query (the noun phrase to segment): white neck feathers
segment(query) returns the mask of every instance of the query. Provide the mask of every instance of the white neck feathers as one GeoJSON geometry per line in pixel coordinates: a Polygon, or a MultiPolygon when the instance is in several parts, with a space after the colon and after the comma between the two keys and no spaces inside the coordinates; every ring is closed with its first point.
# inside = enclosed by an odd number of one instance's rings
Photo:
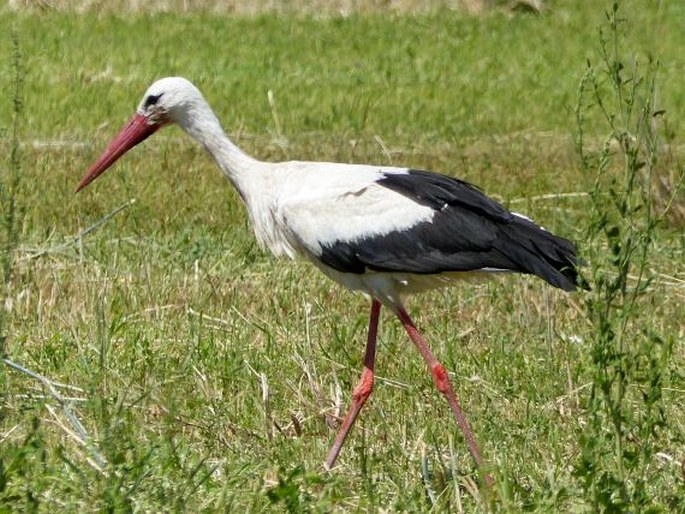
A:
{"type": "Polygon", "coordinates": [[[230,140],[223,130],[218,119],[204,99],[200,97],[185,111],[185,116],[178,120],[178,124],[192,137],[202,144],[212,156],[222,171],[238,190],[244,199],[250,181],[257,179],[255,175],[262,163],[248,155],[230,140]]]}

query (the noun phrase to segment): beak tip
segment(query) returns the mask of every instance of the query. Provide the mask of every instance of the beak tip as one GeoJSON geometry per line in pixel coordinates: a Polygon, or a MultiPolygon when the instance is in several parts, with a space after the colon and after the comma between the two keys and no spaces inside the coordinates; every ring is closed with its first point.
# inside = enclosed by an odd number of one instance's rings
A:
{"type": "Polygon", "coordinates": [[[74,194],[78,193],[86,187],[91,181],[92,180],[88,180],[82,179],[80,183],[77,186],[74,191],[74,194]]]}
{"type": "Polygon", "coordinates": [[[141,142],[154,133],[162,124],[150,125],[146,117],[140,114],[136,113],[121,130],[98,160],[91,167],[76,188],[74,193],[78,193],[105,171],[122,155],[127,151],[141,142]]]}

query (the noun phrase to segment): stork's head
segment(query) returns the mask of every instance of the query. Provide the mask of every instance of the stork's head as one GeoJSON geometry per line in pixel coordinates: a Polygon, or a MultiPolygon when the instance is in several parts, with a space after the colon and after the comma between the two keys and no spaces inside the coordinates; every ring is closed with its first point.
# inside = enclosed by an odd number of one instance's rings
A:
{"type": "Polygon", "coordinates": [[[168,77],[155,81],[145,93],[135,113],[109,145],[100,157],[91,167],[82,179],[76,190],[78,192],[105,171],[129,150],[147,138],[164,125],[171,123],[177,123],[187,118],[190,110],[203,100],[201,93],[190,81],[181,77],[168,77]]]}
{"type": "Polygon", "coordinates": [[[190,110],[203,98],[199,90],[187,79],[180,77],[167,77],[158,80],[151,85],[145,93],[135,113],[144,117],[148,125],[159,127],[167,123],[177,122],[185,118],[190,110]]]}

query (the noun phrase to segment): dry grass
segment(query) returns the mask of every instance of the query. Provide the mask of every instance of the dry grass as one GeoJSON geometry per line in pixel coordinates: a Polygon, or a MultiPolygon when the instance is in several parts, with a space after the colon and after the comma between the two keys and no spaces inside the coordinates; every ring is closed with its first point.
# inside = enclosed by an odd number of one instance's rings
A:
{"type": "Polygon", "coordinates": [[[676,229],[682,229],[685,225],[685,189],[684,185],[685,177],[685,167],[682,156],[677,156],[677,150],[667,149],[660,160],[659,165],[654,171],[653,186],[655,205],[658,210],[666,213],[665,219],[668,225],[676,229]]]}
{"type": "Polygon", "coordinates": [[[543,0],[356,0],[174,0],[112,0],[9,0],[8,5],[13,9],[28,9],[85,12],[105,12],[134,14],[144,12],[188,13],[193,12],[204,12],[217,14],[254,15],[269,13],[297,13],[318,16],[346,16],[354,14],[368,14],[382,12],[407,13],[423,13],[447,9],[460,10],[473,14],[481,14],[496,7],[501,6],[514,10],[528,10],[539,13],[543,7],[543,0]]]}

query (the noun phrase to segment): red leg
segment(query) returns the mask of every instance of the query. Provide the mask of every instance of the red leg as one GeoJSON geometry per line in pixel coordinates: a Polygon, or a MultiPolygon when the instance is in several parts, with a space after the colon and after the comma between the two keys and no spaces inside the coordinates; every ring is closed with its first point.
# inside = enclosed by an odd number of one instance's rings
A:
{"type": "Polygon", "coordinates": [[[378,300],[373,299],[372,303],[364,361],[364,366],[360,380],[353,392],[352,402],[339,431],[333,444],[327,456],[325,465],[328,469],[332,468],[341,450],[349,431],[354,423],[357,416],[372,392],[373,388],[377,332],[381,304],[378,300]]]}
{"type": "MultiPolygon", "coordinates": [[[[463,434],[471,454],[476,463],[478,468],[482,468],[482,460],[481,453],[469,424],[460,406],[459,402],[445,368],[434,356],[427,343],[423,338],[405,310],[399,306],[397,313],[406,331],[428,365],[431,371],[435,385],[440,392],[444,394],[455,416],[457,423],[463,434]]],[[[492,478],[486,474],[485,479],[488,484],[492,484],[492,478]]]]}

